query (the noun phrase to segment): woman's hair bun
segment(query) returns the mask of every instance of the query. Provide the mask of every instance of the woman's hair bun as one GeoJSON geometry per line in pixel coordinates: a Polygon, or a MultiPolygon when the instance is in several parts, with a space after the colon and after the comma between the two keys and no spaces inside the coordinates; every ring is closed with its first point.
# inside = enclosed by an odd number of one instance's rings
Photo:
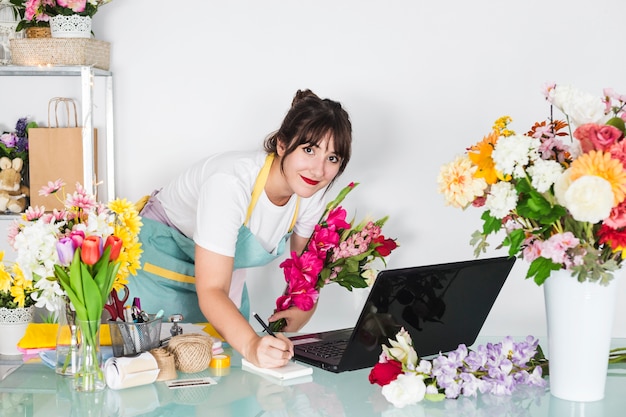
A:
{"type": "Polygon", "coordinates": [[[310,97],[314,98],[319,99],[319,97],[309,89],[305,89],[307,90],[298,90],[295,95],[292,101],[292,107],[293,107],[298,103],[310,97]]]}

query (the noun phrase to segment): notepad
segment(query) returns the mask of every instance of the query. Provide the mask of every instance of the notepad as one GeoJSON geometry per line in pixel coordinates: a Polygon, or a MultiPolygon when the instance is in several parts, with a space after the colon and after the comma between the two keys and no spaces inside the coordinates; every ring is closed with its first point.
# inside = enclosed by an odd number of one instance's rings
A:
{"type": "Polygon", "coordinates": [[[290,362],[279,368],[261,368],[254,365],[242,358],[242,369],[251,372],[269,376],[281,380],[293,379],[313,374],[313,368],[294,362],[290,362]]]}

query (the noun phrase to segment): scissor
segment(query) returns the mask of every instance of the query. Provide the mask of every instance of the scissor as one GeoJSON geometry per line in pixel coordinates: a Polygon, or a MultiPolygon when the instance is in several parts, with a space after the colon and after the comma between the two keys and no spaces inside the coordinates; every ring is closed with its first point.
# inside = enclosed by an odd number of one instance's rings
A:
{"type": "Polygon", "coordinates": [[[129,297],[129,291],[126,285],[124,285],[123,290],[124,296],[121,298],[119,298],[119,293],[114,289],[110,292],[109,300],[105,306],[105,308],[109,313],[111,315],[111,319],[115,321],[119,318],[124,322],[124,314],[125,304],[129,297]]]}

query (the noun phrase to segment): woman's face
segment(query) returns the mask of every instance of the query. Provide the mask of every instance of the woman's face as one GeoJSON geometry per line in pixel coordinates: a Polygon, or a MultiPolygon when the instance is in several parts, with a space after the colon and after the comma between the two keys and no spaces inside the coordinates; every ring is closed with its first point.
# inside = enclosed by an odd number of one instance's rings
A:
{"type": "MultiPolygon", "coordinates": [[[[318,145],[307,144],[299,146],[295,151],[285,157],[283,165],[284,177],[288,185],[292,192],[304,198],[312,196],[313,194],[326,186],[335,178],[339,171],[341,163],[341,159],[335,152],[332,136],[329,134],[327,137],[320,141],[318,145]]],[[[278,154],[282,157],[285,151],[285,147],[279,141],[278,148],[278,154]]]]}

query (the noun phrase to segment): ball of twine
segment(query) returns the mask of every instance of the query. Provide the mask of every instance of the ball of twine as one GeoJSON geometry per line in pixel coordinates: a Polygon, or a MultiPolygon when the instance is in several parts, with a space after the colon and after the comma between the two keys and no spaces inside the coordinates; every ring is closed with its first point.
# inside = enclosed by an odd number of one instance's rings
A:
{"type": "Polygon", "coordinates": [[[175,336],[171,338],[166,349],[174,355],[176,368],[182,372],[189,373],[199,372],[208,368],[212,355],[212,349],[213,341],[210,336],[196,333],[192,334],[184,334],[175,336]]]}
{"type": "Polygon", "coordinates": [[[156,348],[149,351],[154,357],[157,363],[159,369],[159,373],[157,377],[157,381],[163,381],[175,379],[177,375],[174,355],[165,349],[163,348],[156,348]]]}

